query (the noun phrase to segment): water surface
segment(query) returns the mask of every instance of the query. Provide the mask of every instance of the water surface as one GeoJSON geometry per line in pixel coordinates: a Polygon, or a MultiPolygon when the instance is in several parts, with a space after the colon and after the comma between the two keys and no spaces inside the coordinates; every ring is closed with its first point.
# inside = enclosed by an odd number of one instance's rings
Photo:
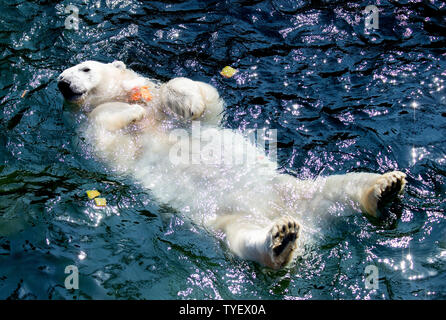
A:
{"type": "Polygon", "coordinates": [[[403,299],[446,299],[446,264],[445,181],[446,177],[445,18],[446,4],[440,1],[378,1],[380,29],[365,32],[363,10],[370,2],[328,1],[207,1],[33,1],[3,0],[0,7],[0,299],[403,299]],[[89,153],[76,134],[75,126],[56,86],[56,77],[63,69],[88,59],[110,62],[118,58],[143,75],[165,81],[173,77],[184,76],[210,83],[217,87],[227,104],[224,126],[235,129],[272,128],[278,131],[279,162],[282,170],[304,178],[358,171],[382,172],[399,169],[408,175],[407,193],[390,212],[401,216],[395,223],[377,224],[360,215],[338,218],[290,269],[274,272],[235,258],[219,240],[175,213],[173,209],[158,202],[130,179],[111,173],[89,153]],[[64,286],[66,265],[77,265],[80,273],[80,290],[67,290],[64,286]],[[365,267],[373,264],[379,269],[379,289],[370,291],[364,287],[365,267]],[[65,7],[73,3],[79,10],[79,30],[65,29],[65,7]],[[107,209],[98,209],[85,196],[87,189],[99,189],[108,202],[107,209]],[[223,79],[218,72],[228,64],[240,70],[233,79],[223,79]]]}

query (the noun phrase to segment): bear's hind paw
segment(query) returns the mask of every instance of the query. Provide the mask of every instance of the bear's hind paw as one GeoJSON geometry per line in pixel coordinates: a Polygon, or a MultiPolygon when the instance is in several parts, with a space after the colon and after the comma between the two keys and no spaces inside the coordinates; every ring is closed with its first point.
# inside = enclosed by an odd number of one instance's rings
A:
{"type": "Polygon", "coordinates": [[[292,260],[294,252],[297,246],[297,240],[299,236],[300,226],[294,218],[288,217],[283,217],[276,222],[273,226],[270,231],[271,243],[269,247],[270,251],[270,255],[272,262],[271,268],[278,269],[283,267],[287,265],[292,260]]]}
{"type": "Polygon", "coordinates": [[[363,201],[363,205],[366,213],[376,218],[379,218],[381,213],[381,209],[387,204],[392,202],[397,196],[403,192],[406,182],[406,176],[403,172],[397,171],[393,171],[382,175],[377,179],[374,183],[365,193],[363,201]]]}

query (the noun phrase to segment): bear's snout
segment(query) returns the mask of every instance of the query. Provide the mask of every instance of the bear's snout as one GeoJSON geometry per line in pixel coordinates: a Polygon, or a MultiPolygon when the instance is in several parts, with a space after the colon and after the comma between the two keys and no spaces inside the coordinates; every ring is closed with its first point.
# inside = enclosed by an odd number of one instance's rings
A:
{"type": "Polygon", "coordinates": [[[80,92],[74,89],[73,88],[71,82],[62,77],[59,77],[58,82],[58,87],[60,91],[66,100],[70,101],[74,101],[81,97],[82,96],[84,92],[80,92]]]}

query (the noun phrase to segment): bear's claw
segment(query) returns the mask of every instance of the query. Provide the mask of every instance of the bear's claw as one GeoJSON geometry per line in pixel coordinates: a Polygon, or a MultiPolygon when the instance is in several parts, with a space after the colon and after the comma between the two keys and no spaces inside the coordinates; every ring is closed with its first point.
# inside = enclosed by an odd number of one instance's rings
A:
{"type": "Polygon", "coordinates": [[[283,217],[274,224],[270,231],[271,239],[271,243],[270,247],[271,253],[272,267],[277,269],[282,267],[286,265],[291,261],[293,257],[293,253],[297,246],[297,240],[299,236],[300,226],[293,218],[289,217],[283,217]]]}

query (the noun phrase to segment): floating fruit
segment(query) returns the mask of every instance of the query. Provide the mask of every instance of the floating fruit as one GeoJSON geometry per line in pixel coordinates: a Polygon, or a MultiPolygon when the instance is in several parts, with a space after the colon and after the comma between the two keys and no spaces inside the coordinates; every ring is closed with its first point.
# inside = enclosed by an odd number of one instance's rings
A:
{"type": "Polygon", "coordinates": [[[93,199],[100,195],[100,194],[101,193],[96,190],[90,190],[86,191],[86,192],[89,199],[93,199]]]}
{"type": "Polygon", "coordinates": [[[96,198],[94,199],[96,206],[103,207],[105,207],[107,203],[106,204],[106,199],[104,198],[96,198]]]}
{"type": "Polygon", "coordinates": [[[238,70],[233,68],[229,66],[225,66],[220,73],[223,77],[228,78],[230,78],[235,75],[238,71],[238,70]]]}

